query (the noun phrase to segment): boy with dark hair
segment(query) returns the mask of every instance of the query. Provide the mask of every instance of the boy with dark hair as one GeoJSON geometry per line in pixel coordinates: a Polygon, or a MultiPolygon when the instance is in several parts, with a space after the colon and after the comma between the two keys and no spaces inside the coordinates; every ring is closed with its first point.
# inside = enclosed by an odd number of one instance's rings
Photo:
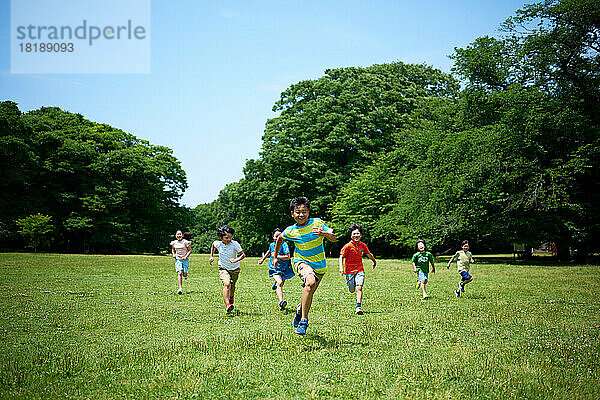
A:
{"type": "Polygon", "coordinates": [[[471,282],[473,278],[469,273],[470,264],[475,262],[469,249],[469,242],[465,239],[461,244],[462,250],[457,251],[451,258],[448,263],[447,268],[449,269],[452,262],[456,259],[457,261],[458,272],[461,276],[461,281],[459,281],[459,285],[458,289],[454,291],[456,297],[460,297],[462,292],[463,294],[465,285],[471,282]]]}
{"type": "Polygon", "coordinates": [[[235,285],[238,279],[240,270],[240,261],[246,257],[240,244],[231,238],[234,233],[234,229],[226,225],[217,229],[217,234],[220,240],[212,242],[211,251],[209,260],[209,264],[212,265],[215,249],[219,254],[219,259],[218,263],[219,269],[219,276],[223,284],[223,297],[225,304],[226,312],[229,313],[234,310],[234,299],[235,285]]]}
{"type": "Polygon", "coordinates": [[[423,300],[428,298],[425,287],[428,281],[429,266],[431,263],[432,272],[435,273],[434,257],[427,249],[425,241],[421,239],[418,239],[416,245],[418,251],[413,255],[412,260],[413,271],[418,275],[419,285],[422,291],[423,296],[423,300]]]}
{"type": "Polygon", "coordinates": [[[350,293],[356,292],[356,299],[357,303],[356,312],[357,315],[362,315],[363,313],[361,306],[362,302],[365,274],[362,257],[366,255],[373,263],[372,267],[375,268],[376,264],[376,260],[369,250],[366,244],[361,241],[362,235],[362,226],[353,222],[349,227],[351,235],[351,241],[344,246],[340,251],[339,266],[339,273],[345,275],[347,286],[350,293]]]}
{"type": "MultiPolygon", "coordinates": [[[[318,218],[309,218],[310,210],[310,200],[302,195],[293,199],[290,203],[290,213],[296,224],[287,227],[281,235],[277,238],[273,254],[278,254],[284,240],[293,241],[295,246],[293,265],[303,282],[303,290],[301,302],[298,306],[293,324],[296,328],[295,333],[305,336],[308,325],[308,315],[312,302],[313,296],[326,271],[327,267],[323,243],[324,238],[334,243],[336,237],[332,229],[327,226],[325,222],[318,218]]],[[[273,266],[277,269],[278,259],[273,258],[273,266]]]]}

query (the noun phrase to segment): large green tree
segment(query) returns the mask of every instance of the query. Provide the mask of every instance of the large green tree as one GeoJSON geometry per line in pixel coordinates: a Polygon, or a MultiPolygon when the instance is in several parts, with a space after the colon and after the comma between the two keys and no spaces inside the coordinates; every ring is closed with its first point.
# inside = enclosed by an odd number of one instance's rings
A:
{"type": "Polygon", "coordinates": [[[373,161],[376,155],[391,151],[395,145],[395,135],[410,122],[409,116],[422,99],[433,97],[454,98],[459,94],[457,81],[436,69],[421,65],[411,65],[398,62],[362,68],[344,68],[327,70],[323,78],[296,83],[282,93],[274,108],[281,115],[267,121],[259,160],[248,160],[244,170],[244,178],[225,187],[218,198],[218,219],[220,223],[228,223],[239,231],[238,237],[247,250],[257,254],[269,240],[270,233],[275,226],[283,227],[291,223],[288,208],[289,201],[295,196],[304,195],[312,200],[312,213],[326,219],[331,218],[330,206],[347,180],[373,161]]]}
{"type": "Polygon", "coordinates": [[[14,102],[4,102],[0,108],[0,139],[3,144],[0,162],[2,166],[2,209],[0,216],[5,236],[16,230],[13,221],[37,212],[52,216],[56,231],[55,244],[57,249],[72,251],[130,252],[155,251],[165,246],[169,233],[182,223],[187,213],[178,203],[187,186],[185,173],[169,148],[154,145],[113,127],[88,121],[79,114],[68,113],[56,108],[43,108],[22,115],[14,102]]]}
{"type": "Polygon", "coordinates": [[[597,249],[600,194],[599,166],[600,158],[598,114],[600,109],[599,6],[596,1],[547,1],[527,6],[503,24],[504,36],[500,38],[482,37],[464,49],[456,49],[454,71],[465,83],[457,102],[423,102],[415,111],[412,125],[405,128],[393,152],[380,158],[362,174],[349,183],[333,207],[336,221],[343,222],[357,218],[370,225],[376,237],[407,246],[418,236],[430,239],[442,251],[463,237],[475,238],[481,245],[498,248],[515,241],[535,245],[545,241],[556,242],[561,256],[567,256],[569,247],[584,255],[594,245],[597,249]],[[374,189],[369,183],[377,180],[382,184],[374,189]]]}

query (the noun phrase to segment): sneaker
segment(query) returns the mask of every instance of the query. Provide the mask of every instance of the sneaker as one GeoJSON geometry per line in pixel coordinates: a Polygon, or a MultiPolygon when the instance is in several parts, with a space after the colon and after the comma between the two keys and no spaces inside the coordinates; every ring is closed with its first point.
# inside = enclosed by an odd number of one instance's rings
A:
{"type": "Polygon", "coordinates": [[[284,311],[287,305],[287,301],[286,300],[282,300],[279,304],[280,310],[284,311]]]}
{"type": "Polygon", "coordinates": [[[425,300],[429,298],[427,294],[425,292],[423,295],[423,300],[425,300]]]}
{"type": "Polygon", "coordinates": [[[233,311],[234,309],[234,305],[232,304],[228,304],[226,307],[226,312],[229,313],[233,311]]]}
{"type": "Polygon", "coordinates": [[[296,311],[295,317],[294,317],[293,321],[293,325],[294,327],[298,327],[300,322],[302,318],[301,310],[301,306],[299,306],[296,311]]]}
{"type": "Polygon", "coordinates": [[[456,297],[460,297],[461,293],[462,292],[458,289],[454,291],[456,292],[455,293],[456,297]]]}
{"type": "Polygon", "coordinates": [[[364,314],[361,308],[362,307],[357,307],[356,310],[356,314],[358,315],[362,315],[364,314]]]}
{"type": "Polygon", "coordinates": [[[177,293],[180,295],[183,293],[182,289],[178,289],[177,293]]]}
{"type": "Polygon", "coordinates": [[[465,291],[464,287],[464,283],[462,282],[459,283],[460,289],[460,291],[463,292],[465,291]]]}
{"type": "Polygon", "coordinates": [[[295,333],[301,335],[305,335],[308,325],[308,320],[306,319],[302,319],[299,323],[295,331],[295,333]]]}
{"type": "Polygon", "coordinates": [[[271,288],[272,290],[276,290],[277,286],[277,285],[278,284],[274,283],[271,288]]]}

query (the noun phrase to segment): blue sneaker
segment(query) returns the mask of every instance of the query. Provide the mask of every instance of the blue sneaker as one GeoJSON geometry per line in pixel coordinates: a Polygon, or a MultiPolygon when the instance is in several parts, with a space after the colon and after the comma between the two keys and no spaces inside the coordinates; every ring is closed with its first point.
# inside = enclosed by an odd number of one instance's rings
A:
{"type": "Polygon", "coordinates": [[[460,297],[461,293],[462,292],[458,289],[454,291],[456,292],[455,293],[456,297],[460,297]]]}
{"type": "Polygon", "coordinates": [[[282,300],[279,304],[280,310],[284,311],[287,305],[287,301],[286,300],[282,300]]]}
{"type": "Polygon", "coordinates": [[[295,331],[295,333],[301,335],[305,335],[308,325],[308,320],[306,319],[302,319],[299,323],[295,331]]]}
{"type": "Polygon", "coordinates": [[[298,327],[300,322],[302,318],[301,307],[298,307],[296,311],[295,317],[294,317],[293,321],[293,325],[294,327],[298,327]]]}
{"type": "Polygon", "coordinates": [[[459,283],[460,289],[460,291],[464,293],[465,289],[464,288],[464,283],[462,282],[459,283]]]}
{"type": "Polygon", "coordinates": [[[274,290],[276,290],[277,286],[277,284],[275,283],[273,284],[271,289],[274,290]]]}

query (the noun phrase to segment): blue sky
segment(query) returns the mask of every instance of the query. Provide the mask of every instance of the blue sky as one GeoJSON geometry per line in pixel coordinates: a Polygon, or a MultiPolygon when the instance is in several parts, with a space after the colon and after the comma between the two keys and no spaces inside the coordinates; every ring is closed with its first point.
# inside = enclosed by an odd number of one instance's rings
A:
{"type": "MultiPolygon", "coordinates": [[[[265,121],[275,115],[271,110],[280,93],[292,84],[302,80],[320,78],[326,68],[361,66],[398,61],[430,65],[449,73],[452,62],[448,58],[455,47],[464,47],[481,35],[495,35],[501,22],[523,6],[524,1],[502,0],[423,0],[419,2],[395,0],[355,1],[351,0],[257,1],[230,0],[220,1],[152,0],[151,5],[151,72],[147,74],[10,74],[10,0],[0,0],[0,100],[14,100],[24,112],[46,106],[56,106],[68,111],[82,114],[90,120],[110,124],[153,143],[171,147],[187,173],[189,188],[182,200],[190,207],[214,200],[225,185],[241,178],[246,159],[258,157],[265,121]]],[[[41,0],[24,0],[34,5],[41,0]]]]}

